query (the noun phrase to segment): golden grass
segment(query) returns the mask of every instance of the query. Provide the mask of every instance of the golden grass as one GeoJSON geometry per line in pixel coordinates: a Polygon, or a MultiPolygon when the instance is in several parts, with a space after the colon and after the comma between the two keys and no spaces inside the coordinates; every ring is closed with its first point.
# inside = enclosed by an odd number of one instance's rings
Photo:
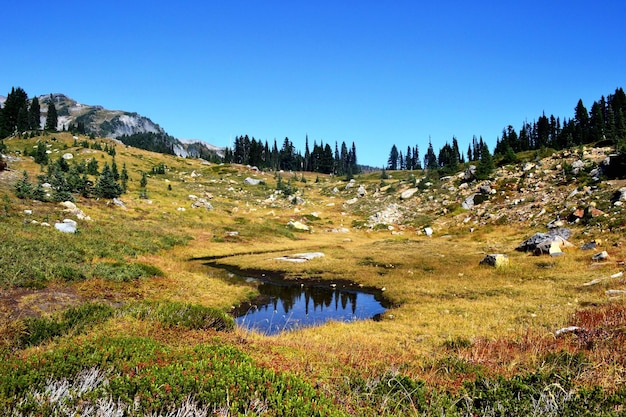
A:
{"type": "MultiPolygon", "coordinates": [[[[306,174],[307,184],[296,182],[296,186],[304,191],[306,204],[295,207],[282,198],[271,204],[262,202],[273,192],[274,176],[257,174],[244,167],[204,165],[197,161],[155,154],[118,145],[116,159],[119,169],[126,163],[131,177],[129,193],[121,196],[127,207],[126,211],[91,199],[77,202],[95,221],[126,221],[131,228],[135,222],[151,222],[155,234],[176,230],[194,238],[188,244],[134,260],[159,267],[166,276],[132,283],[114,283],[95,279],[71,285],[84,297],[119,302],[144,299],[192,302],[225,310],[254,296],[253,288],[228,281],[226,271],[205,266],[202,259],[213,259],[223,267],[281,272],[290,277],[353,281],[367,287],[384,288],[386,297],[395,305],[380,322],[335,323],[269,337],[240,330],[230,335],[186,331],[183,339],[173,331],[157,332],[146,324],[129,319],[108,322],[99,332],[143,334],[187,344],[218,337],[243,349],[260,362],[277,369],[289,370],[329,383],[352,371],[364,377],[393,368],[433,381],[446,380],[433,362],[450,354],[443,345],[448,340],[469,340],[473,347],[460,353],[463,359],[491,367],[506,374],[528,366],[538,366],[537,359],[546,351],[563,347],[554,341],[553,331],[572,323],[574,312],[587,306],[604,305],[607,301],[606,290],[623,286],[623,280],[607,280],[598,285],[586,287],[581,285],[596,278],[604,278],[622,270],[615,262],[593,264],[590,253],[573,248],[557,258],[531,256],[513,251],[517,245],[538,230],[508,225],[482,227],[471,233],[464,229],[451,229],[427,239],[408,225],[399,236],[387,231],[358,230],[350,225],[363,217],[342,204],[344,199],[329,192],[342,180],[315,174],[306,174]],[[165,176],[152,176],[148,181],[149,202],[139,198],[138,185],[142,173],[163,162],[170,168],[165,176]],[[278,256],[320,250],[325,256],[300,265],[274,260],[278,256]],[[486,253],[504,253],[510,256],[510,266],[497,269],[478,265],[486,253]],[[190,209],[189,194],[208,197],[215,210],[190,209]],[[286,230],[289,219],[302,220],[312,226],[312,234],[286,230]],[[266,186],[250,187],[242,184],[245,176],[263,177],[266,186]],[[332,233],[338,227],[350,227],[349,233],[332,233]]],[[[34,179],[40,169],[26,158],[11,167],[18,172],[26,168],[34,179]]],[[[611,259],[625,259],[626,249],[605,244],[602,248],[610,251],[611,259]]],[[[77,159],[95,156],[101,165],[112,158],[101,152],[84,154],[76,151],[77,159]]],[[[374,190],[381,178],[371,174],[356,179],[374,190]]],[[[10,149],[22,149],[33,141],[6,141],[10,149]]],[[[69,134],[59,133],[57,143],[72,144],[69,134]]],[[[590,237],[575,233],[572,240],[577,245],[590,237]]],[[[612,381],[623,379],[624,372],[616,366],[612,381]]],[[[57,216],[60,208],[46,204],[44,209],[57,216]]],[[[0,184],[0,191],[11,193],[10,184],[0,184]]]]}

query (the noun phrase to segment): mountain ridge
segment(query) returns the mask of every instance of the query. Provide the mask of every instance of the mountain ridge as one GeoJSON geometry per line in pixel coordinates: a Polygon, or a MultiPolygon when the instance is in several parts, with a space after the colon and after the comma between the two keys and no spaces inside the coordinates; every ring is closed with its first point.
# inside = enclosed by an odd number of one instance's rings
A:
{"type": "MultiPolygon", "coordinates": [[[[138,113],[122,110],[111,110],[99,105],[92,105],[84,104],[62,93],[54,93],[37,96],[41,107],[41,127],[45,124],[49,104],[52,98],[58,115],[57,131],[67,130],[72,126],[81,126],[86,133],[102,137],[109,137],[118,140],[124,136],[129,136],[146,133],[152,133],[167,141],[174,154],[183,157],[204,157],[208,155],[216,155],[220,158],[224,156],[225,148],[210,144],[198,139],[181,139],[171,136],[158,124],[154,122],[149,118],[138,113]]],[[[6,96],[0,96],[0,106],[6,101],[6,96]]]]}

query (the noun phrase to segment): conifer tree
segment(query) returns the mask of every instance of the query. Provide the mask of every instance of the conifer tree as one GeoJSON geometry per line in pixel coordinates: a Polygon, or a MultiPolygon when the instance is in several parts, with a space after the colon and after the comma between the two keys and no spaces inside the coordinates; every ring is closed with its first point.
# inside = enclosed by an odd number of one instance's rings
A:
{"type": "Polygon", "coordinates": [[[58,120],[58,116],[54,101],[53,95],[51,94],[49,99],[48,108],[45,126],[45,130],[53,131],[57,131],[58,120]]]}
{"type": "Polygon", "coordinates": [[[424,162],[426,170],[427,169],[437,169],[438,167],[438,161],[433,148],[432,143],[429,139],[429,147],[428,147],[424,162]]]}
{"type": "Polygon", "coordinates": [[[475,173],[476,178],[480,180],[486,180],[491,175],[495,168],[494,162],[488,147],[486,143],[483,142],[481,146],[481,151],[480,153],[481,157],[475,173]]]}
{"type": "Polygon", "coordinates": [[[33,97],[29,109],[29,117],[28,115],[29,123],[29,130],[40,130],[40,121],[41,113],[39,101],[37,97],[33,97]]]}
{"type": "Polygon", "coordinates": [[[109,165],[105,163],[101,174],[94,188],[94,195],[97,197],[111,199],[116,198],[120,196],[122,192],[122,188],[115,180],[113,174],[109,165]]]}
{"type": "Polygon", "coordinates": [[[127,192],[127,185],[129,178],[125,162],[124,164],[123,162],[123,166],[121,174],[121,182],[122,192],[125,193],[127,192]]]}
{"type": "Polygon", "coordinates": [[[23,199],[31,198],[33,191],[33,187],[29,180],[28,172],[24,169],[22,178],[15,184],[15,193],[18,198],[23,199]]]}
{"type": "Polygon", "coordinates": [[[391,149],[388,160],[387,168],[390,170],[397,170],[398,168],[398,163],[399,155],[398,150],[395,144],[393,144],[391,149]]]}

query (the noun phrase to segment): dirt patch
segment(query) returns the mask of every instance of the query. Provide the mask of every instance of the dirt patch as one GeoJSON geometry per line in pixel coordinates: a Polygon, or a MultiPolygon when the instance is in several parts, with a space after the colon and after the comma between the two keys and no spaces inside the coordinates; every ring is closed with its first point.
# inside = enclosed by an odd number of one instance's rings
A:
{"type": "Polygon", "coordinates": [[[60,287],[50,286],[46,288],[38,290],[21,288],[5,290],[0,291],[0,319],[15,319],[27,317],[39,316],[45,314],[50,314],[81,303],[81,298],[74,289],[66,287],[60,287]]]}

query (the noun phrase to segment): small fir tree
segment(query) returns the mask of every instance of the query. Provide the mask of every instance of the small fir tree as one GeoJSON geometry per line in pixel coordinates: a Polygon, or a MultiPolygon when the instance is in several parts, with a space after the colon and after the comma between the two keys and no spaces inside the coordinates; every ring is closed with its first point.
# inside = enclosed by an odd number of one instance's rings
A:
{"type": "Polygon", "coordinates": [[[120,196],[122,192],[122,188],[115,180],[113,174],[109,165],[106,162],[94,188],[94,195],[97,197],[111,199],[116,198],[120,196]]]}
{"type": "Polygon", "coordinates": [[[50,95],[50,101],[49,99],[48,109],[45,126],[45,129],[51,131],[56,131],[58,123],[58,116],[56,108],[54,103],[54,99],[52,95],[50,95]]]}
{"type": "Polygon", "coordinates": [[[24,169],[22,178],[15,184],[15,193],[18,198],[23,199],[27,199],[32,197],[33,191],[33,187],[29,180],[28,172],[24,169]]]}

